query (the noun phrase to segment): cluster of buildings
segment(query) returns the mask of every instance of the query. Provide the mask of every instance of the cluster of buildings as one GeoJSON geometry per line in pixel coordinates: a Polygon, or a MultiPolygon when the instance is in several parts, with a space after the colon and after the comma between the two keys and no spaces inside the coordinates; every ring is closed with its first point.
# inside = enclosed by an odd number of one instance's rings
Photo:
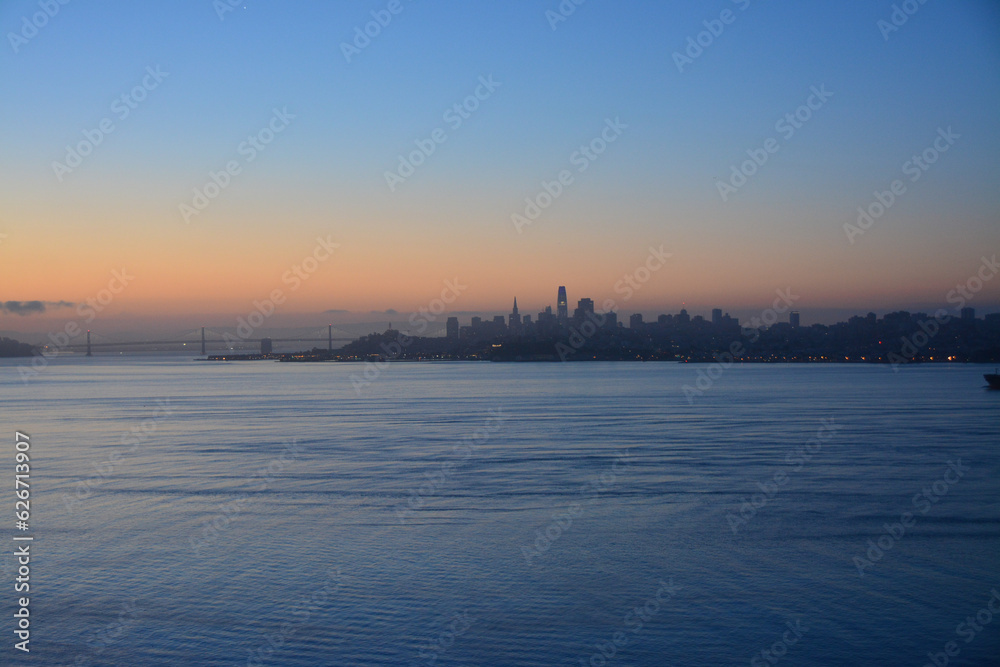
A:
{"type": "Polygon", "coordinates": [[[902,363],[931,361],[1000,363],[1000,312],[978,319],[973,308],[963,308],[957,317],[933,321],[927,313],[892,312],[880,318],[873,312],[831,325],[801,326],[798,312],[776,305],[744,324],[716,307],[709,318],[689,315],[685,309],[645,322],[641,314],[633,314],[625,325],[614,312],[596,312],[593,298],[581,298],[571,313],[565,287],[559,287],[555,311],[551,306],[533,316],[521,313],[515,298],[511,313],[487,319],[475,317],[463,327],[456,316],[447,318],[446,337],[411,337],[393,329],[359,338],[339,351],[313,350],[300,360],[356,361],[377,358],[518,361],[593,360],[664,360],[711,362],[722,353],[731,354],[742,362],[829,362],[902,363]],[[741,353],[731,352],[737,342],[741,353]]]}
{"type": "MultiPolygon", "coordinates": [[[[469,325],[461,326],[457,317],[448,317],[446,324],[446,338],[453,340],[480,340],[518,334],[527,337],[541,337],[558,335],[589,320],[601,329],[613,332],[624,326],[615,312],[596,313],[594,302],[591,298],[580,298],[571,316],[565,287],[561,285],[558,289],[556,311],[549,305],[533,319],[530,314],[521,315],[515,296],[512,311],[506,317],[499,315],[485,320],[480,317],[472,317],[469,325]]],[[[642,332],[650,327],[697,325],[708,324],[701,316],[691,317],[684,308],[677,315],[660,315],[655,322],[645,322],[641,313],[631,314],[628,329],[642,332]]],[[[717,308],[712,310],[711,324],[721,330],[739,330],[739,320],[717,308]]],[[[799,313],[793,310],[789,317],[789,325],[794,328],[799,328],[799,313]]]]}

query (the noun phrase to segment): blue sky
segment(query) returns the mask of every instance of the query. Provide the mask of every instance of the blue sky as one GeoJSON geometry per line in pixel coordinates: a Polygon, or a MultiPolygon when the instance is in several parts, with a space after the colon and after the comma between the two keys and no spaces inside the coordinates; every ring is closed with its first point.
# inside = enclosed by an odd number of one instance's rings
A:
{"type": "MultiPolygon", "coordinates": [[[[634,311],[673,312],[681,302],[751,313],[777,288],[794,285],[804,290],[804,314],[934,305],[1000,241],[996,110],[1000,105],[1000,9],[994,2],[927,2],[885,39],[877,23],[892,16],[892,2],[585,2],[553,29],[545,12],[558,10],[560,2],[455,2],[400,0],[401,11],[348,63],[341,46],[390,2],[246,2],[220,18],[212,1],[68,3],[15,52],[10,39],[40,4],[19,0],[0,4],[2,100],[0,232],[8,235],[4,298],[77,301],[98,285],[108,268],[122,262],[146,268],[157,289],[136,288],[126,300],[129,312],[239,312],[259,288],[248,278],[254,269],[279,273],[321,232],[333,232],[345,243],[345,264],[325,271],[291,311],[414,309],[445,275],[461,270],[475,285],[462,310],[503,308],[514,293],[531,310],[547,305],[556,284],[571,284],[571,296],[599,295],[644,257],[646,246],[667,243],[678,262],[635,298],[634,311]],[[296,119],[191,226],[178,216],[178,205],[237,153],[239,143],[266,125],[274,108],[287,109],[296,119]],[[618,119],[629,127],[525,233],[518,234],[510,221],[582,144],[597,136],[607,118],[618,119]],[[842,226],[901,174],[901,166],[949,126],[961,137],[870,230],[849,244],[842,226]],[[52,164],[110,113],[111,104],[157,65],[170,75],[63,182],[54,178],[52,164]],[[449,137],[397,191],[389,192],[384,173],[440,126],[449,137]],[[725,202],[716,183],[773,136],[781,148],[725,202]],[[176,266],[178,286],[207,262],[227,277],[219,290],[162,289],[172,279],[164,255],[190,255],[176,266]],[[821,86],[834,93],[791,138],[781,138],[774,124],[821,86]],[[447,128],[441,114],[474,91],[481,75],[501,84],[459,128],[447,128]],[[66,267],[32,283],[23,272],[32,234],[51,238],[49,261],[66,267]],[[734,20],[680,73],[673,57],[726,10],[734,20]],[[64,264],[76,249],[87,257],[64,264]]],[[[1000,305],[998,285],[989,285],[980,297],[981,308],[1000,305]]]]}

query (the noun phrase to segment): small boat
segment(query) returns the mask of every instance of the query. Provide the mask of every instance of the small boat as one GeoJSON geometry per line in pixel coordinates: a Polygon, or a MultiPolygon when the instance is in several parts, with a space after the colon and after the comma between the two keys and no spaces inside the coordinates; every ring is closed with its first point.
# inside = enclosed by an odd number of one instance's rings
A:
{"type": "Polygon", "coordinates": [[[1000,389],[1000,374],[996,373],[992,374],[984,374],[984,378],[988,383],[991,389],[1000,389]]]}

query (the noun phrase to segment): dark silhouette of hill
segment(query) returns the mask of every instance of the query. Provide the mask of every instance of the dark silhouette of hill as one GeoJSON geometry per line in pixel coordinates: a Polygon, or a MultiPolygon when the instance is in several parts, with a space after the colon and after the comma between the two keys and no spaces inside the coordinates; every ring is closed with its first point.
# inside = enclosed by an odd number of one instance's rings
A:
{"type": "Polygon", "coordinates": [[[20,342],[14,339],[4,337],[0,339],[0,357],[14,357],[33,356],[36,352],[35,347],[29,344],[20,342]]]}

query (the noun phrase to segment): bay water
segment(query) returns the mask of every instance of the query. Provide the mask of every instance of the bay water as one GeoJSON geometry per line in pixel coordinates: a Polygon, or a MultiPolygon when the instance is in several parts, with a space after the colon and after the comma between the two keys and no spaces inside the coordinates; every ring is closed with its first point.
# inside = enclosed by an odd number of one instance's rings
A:
{"type": "MultiPolygon", "coordinates": [[[[1000,665],[1000,602],[1000,392],[985,390],[981,366],[798,365],[737,365],[721,372],[701,363],[393,363],[365,377],[361,364],[214,363],[169,356],[62,358],[25,383],[16,370],[25,360],[0,361],[0,426],[4,430],[7,503],[13,510],[14,432],[31,435],[31,665],[925,665],[946,656],[949,665],[1000,665]]],[[[14,516],[4,523],[2,656],[14,656],[14,516]]]]}

